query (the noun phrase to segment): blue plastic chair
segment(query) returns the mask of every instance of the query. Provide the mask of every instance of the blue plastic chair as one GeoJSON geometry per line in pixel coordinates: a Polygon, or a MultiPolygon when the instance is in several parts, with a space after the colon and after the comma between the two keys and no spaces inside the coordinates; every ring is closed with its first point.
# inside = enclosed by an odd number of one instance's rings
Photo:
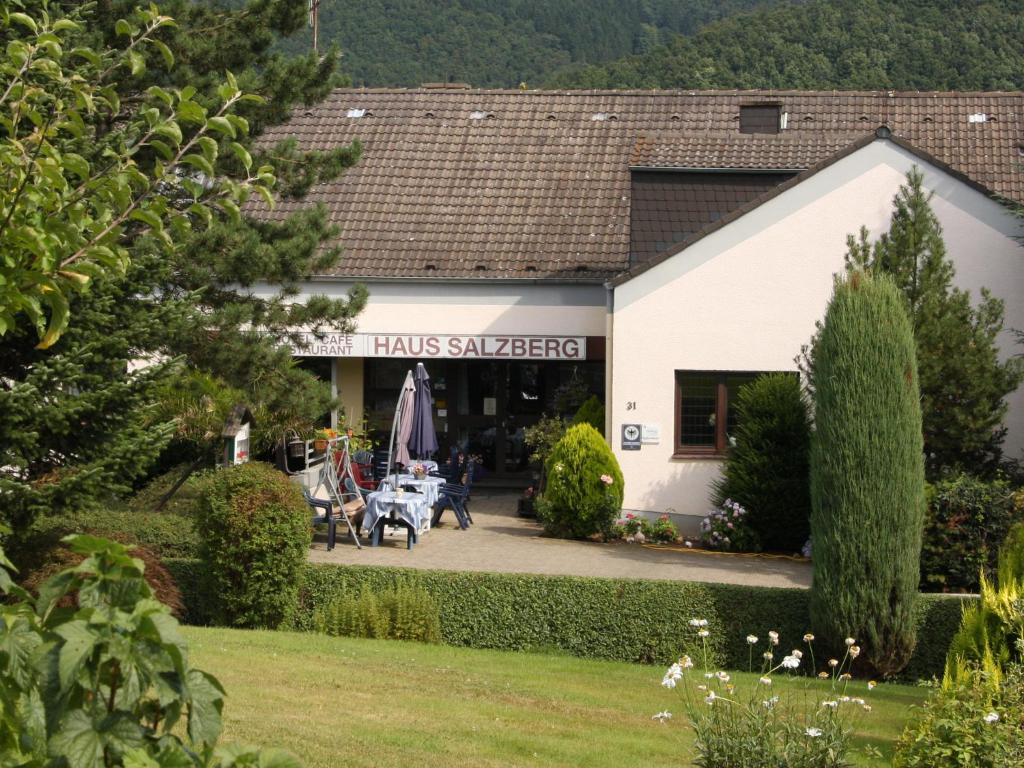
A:
{"type": "Polygon", "coordinates": [[[451,508],[462,530],[467,530],[471,521],[465,507],[465,500],[467,493],[465,486],[448,483],[444,483],[439,492],[439,498],[434,507],[434,512],[431,522],[431,527],[437,525],[446,509],[451,508]]]}
{"type": "Polygon", "coordinates": [[[327,549],[332,551],[336,542],[336,519],[333,514],[333,504],[330,500],[322,499],[311,496],[308,490],[303,489],[303,493],[306,501],[314,512],[311,523],[313,525],[326,524],[328,527],[328,534],[327,549]]]}

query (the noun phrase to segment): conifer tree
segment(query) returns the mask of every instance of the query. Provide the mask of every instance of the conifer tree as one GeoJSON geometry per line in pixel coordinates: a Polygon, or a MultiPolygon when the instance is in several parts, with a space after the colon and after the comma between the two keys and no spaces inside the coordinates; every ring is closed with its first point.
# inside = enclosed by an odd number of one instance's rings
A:
{"type": "Polygon", "coordinates": [[[1000,361],[997,339],[1003,328],[1004,303],[983,289],[977,307],[972,307],[970,294],[953,286],[955,270],[947,255],[941,227],[929,203],[931,195],[922,189],[923,175],[915,167],[894,199],[894,209],[889,231],[871,246],[863,230],[858,241],[851,238],[846,262],[852,268],[867,269],[891,275],[902,294],[911,319],[916,344],[920,379],[926,472],[931,479],[955,469],[984,475],[997,465],[1006,431],[1002,424],[1007,408],[1004,398],[1022,382],[1022,369],[1019,358],[1000,361]]]}
{"type": "MultiPolygon", "coordinates": [[[[323,209],[300,207],[295,213],[272,222],[231,215],[214,216],[206,227],[176,235],[171,246],[136,228],[123,233],[129,266],[124,276],[107,275],[70,301],[72,321],[66,335],[44,353],[21,330],[0,340],[0,512],[22,530],[35,514],[95,504],[128,488],[147,472],[174,432],[174,424],[156,418],[159,393],[173,387],[173,378],[193,371],[244,393],[250,407],[272,417],[259,425],[265,438],[285,427],[311,423],[328,408],[328,389],[295,365],[287,343],[293,329],[347,329],[365,302],[365,290],[356,287],[345,299],[314,297],[294,303],[300,282],[327,269],[340,257],[336,232],[323,209]],[[270,298],[253,297],[248,290],[256,284],[278,286],[270,298]],[[141,372],[134,363],[159,361],[141,372]]],[[[194,101],[201,105],[214,104],[227,71],[233,72],[241,89],[264,97],[263,104],[248,103],[240,113],[250,131],[226,130],[208,159],[217,178],[238,178],[248,165],[270,164],[277,179],[277,195],[299,199],[312,184],[338,174],[358,160],[359,146],[344,146],[323,154],[297,152],[293,141],[266,148],[255,141],[262,129],[285,119],[294,106],[323,98],[333,84],[337,56],[285,58],[271,51],[276,34],[288,34],[305,22],[306,0],[249,0],[228,6],[169,0],[160,11],[176,18],[177,26],[161,30],[161,40],[173,52],[176,66],[167,70],[158,54],[147,55],[148,66],[118,80],[120,102],[134,104],[150,86],[195,88],[194,101]]],[[[102,0],[84,12],[88,24],[80,42],[100,48],[116,37],[115,21],[133,8],[131,0],[102,0]]],[[[70,0],[49,2],[51,16],[80,5],[70,0]]],[[[41,8],[42,0],[25,0],[28,10],[41,8]]]]}
{"type": "Polygon", "coordinates": [[[863,649],[868,663],[882,675],[895,674],[905,665],[915,645],[914,603],[917,593],[924,504],[923,455],[917,367],[912,332],[901,295],[889,276],[853,271],[838,281],[823,324],[815,358],[817,381],[815,393],[816,430],[811,443],[811,522],[814,572],[811,593],[811,621],[816,633],[835,645],[852,636],[863,649]]]}

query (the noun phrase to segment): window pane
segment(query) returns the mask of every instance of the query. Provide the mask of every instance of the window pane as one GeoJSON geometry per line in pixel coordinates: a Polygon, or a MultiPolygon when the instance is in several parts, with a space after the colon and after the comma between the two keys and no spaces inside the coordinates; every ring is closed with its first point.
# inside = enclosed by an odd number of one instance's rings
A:
{"type": "Polygon", "coordinates": [[[737,423],[737,419],[735,405],[739,390],[743,386],[756,379],[759,374],[731,374],[726,377],[727,398],[728,396],[727,407],[726,440],[727,445],[731,444],[729,437],[734,434],[737,423]]]}
{"type": "Polygon", "coordinates": [[[714,376],[699,374],[680,374],[680,445],[715,447],[715,421],[717,394],[717,382],[714,376]]]}

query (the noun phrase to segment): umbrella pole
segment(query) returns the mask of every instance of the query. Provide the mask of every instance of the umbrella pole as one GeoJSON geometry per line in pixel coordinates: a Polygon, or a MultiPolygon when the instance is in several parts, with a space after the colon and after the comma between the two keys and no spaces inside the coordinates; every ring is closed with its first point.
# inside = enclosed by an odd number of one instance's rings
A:
{"type": "Polygon", "coordinates": [[[409,370],[402,386],[396,406],[389,443],[387,470],[385,474],[385,479],[390,478],[392,467],[394,463],[394,452],[396,448],[396,436],[399,432],[399,422],[402,407],[407,390],[407,385],[412,381],[412,371],[409,370]]]}

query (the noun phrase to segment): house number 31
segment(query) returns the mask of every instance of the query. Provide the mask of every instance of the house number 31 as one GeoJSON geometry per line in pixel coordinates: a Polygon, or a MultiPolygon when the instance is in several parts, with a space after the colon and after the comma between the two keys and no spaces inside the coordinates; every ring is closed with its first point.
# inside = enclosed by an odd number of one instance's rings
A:
{"type": "Polygon", "coordinates": [[[626,409],[627,411],[631,411],[636,410],[636,401],[627,401],[626,405],[626,409]]]}

